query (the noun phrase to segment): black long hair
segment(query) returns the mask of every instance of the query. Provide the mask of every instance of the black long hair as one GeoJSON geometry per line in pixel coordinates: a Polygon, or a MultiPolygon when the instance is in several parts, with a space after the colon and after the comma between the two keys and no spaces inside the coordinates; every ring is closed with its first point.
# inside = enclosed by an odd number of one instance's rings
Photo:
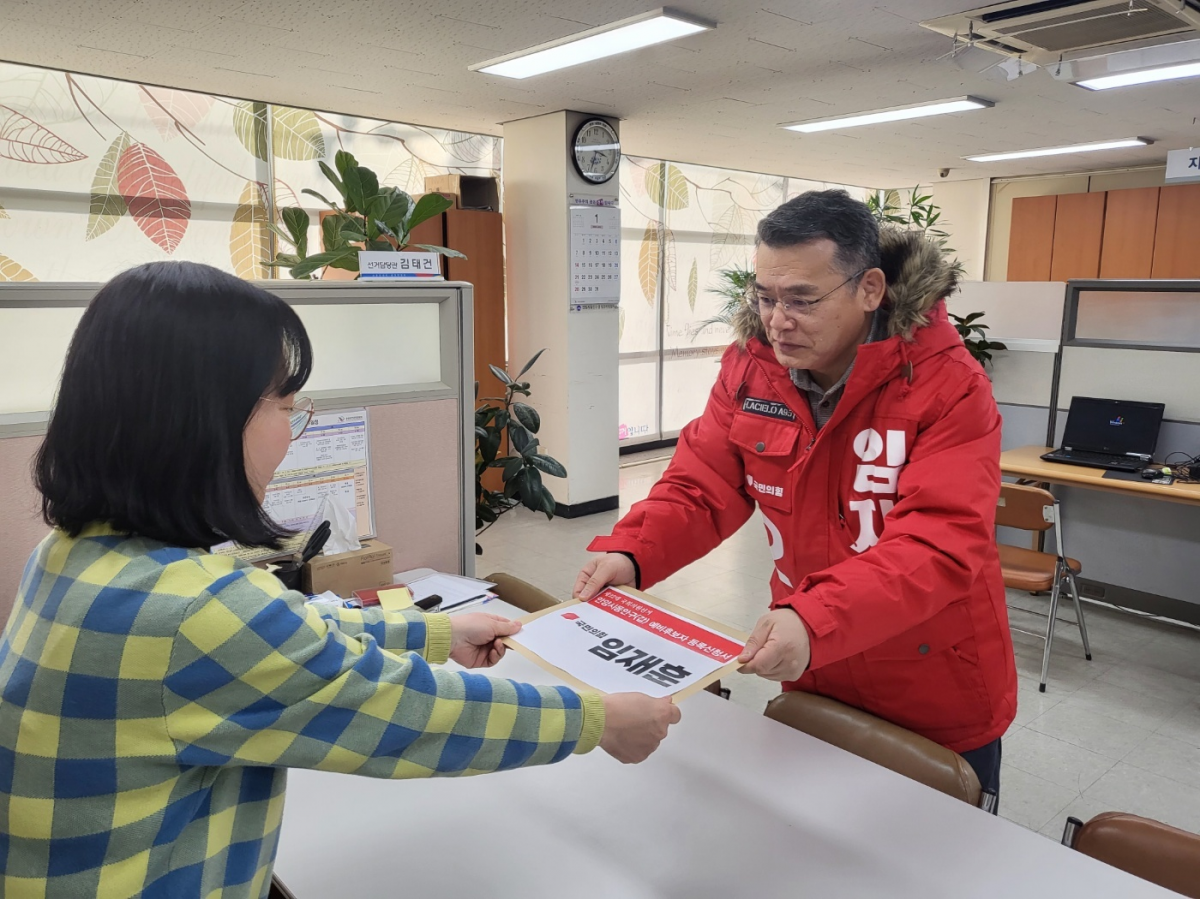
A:
{"type": "Polygon", "coordinates": [[[302,388],[312,371],[312,344],[297,314],[281,298],[208,265],[184,262],[159,262],[139,266],[117,275],[99,291],[86,310],[71,341],[54,410],[33,467],[45,522],[75,536],[90,523],[107,523],[122,531],[183,547],[208,547],[230,538],[243,544],[276,547],[289,532],[270,519],[256,498],[245,472],[243,430],[261,397],[284,397],[302,388]]]}

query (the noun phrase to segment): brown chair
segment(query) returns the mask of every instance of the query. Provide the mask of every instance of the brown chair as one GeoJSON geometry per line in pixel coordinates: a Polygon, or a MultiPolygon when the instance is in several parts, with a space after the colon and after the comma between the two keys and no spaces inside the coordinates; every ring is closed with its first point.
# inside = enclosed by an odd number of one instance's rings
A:
{"type": "Polygon", "coordinates": [[[996,795],[982,791],[977,775],[966,760],[956,753],[928,739],[875,716],[827,697],[799,691],[788,691],[772,699],[764,712],[766,716],[972,805],[995,814],[996,795]]]}
{"type": "Polygon", "coordinates": [[[1200,835],[1181,830],[1154,820],[1119,812],[1104,812],[1085,823],[1074,817],[1067,818],[1062,843],[1100,861],[1140,878],[1193,899],[1200,899],[1200,835]]]}
{"type": "Polygon", "coordinates": [[[542,590],[520,579],[505,573],[493,573],[484,579],[495,583],[493,590],[500,599],[528,613],[540,611],[558,604],[559,600],[542,590]]]}
{"type": "Polygon", "coordinates": [[[1001,487],[996,516],[996,525],[1043,533],[1053,527],[1057,552],[1045,552],[999,543],[999,555],[1004,582],[1007,587],[1033,593],[1051,591],[1050,606],[1045,635],[1014,628],[1020,632],[1040,637],[1045,641],[1039,690],[1045,693],[1059,599],[1064,581],[1073,602],[1086,660],[1092,659],[1076,578],[1082,567],[1078,561],[1066,556],[1063,547],[1063,533],[1057,500],[1049,491],[1034,487],[1003,483],[1001,487]]]}

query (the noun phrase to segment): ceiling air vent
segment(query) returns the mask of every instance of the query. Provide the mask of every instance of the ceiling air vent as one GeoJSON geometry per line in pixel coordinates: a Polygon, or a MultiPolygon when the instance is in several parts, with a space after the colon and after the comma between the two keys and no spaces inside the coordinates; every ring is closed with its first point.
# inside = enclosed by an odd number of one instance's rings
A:
{"type": "Polygon", "coordinates": [[[967,43],[1045,66],[1072,54],[1100,49],[1117,49],[1132,42],[1162,43],[1195,38],[1200,29],[1200,0],[1032,0],[1014,0],[921,23],[924,27],[967,43]]]}

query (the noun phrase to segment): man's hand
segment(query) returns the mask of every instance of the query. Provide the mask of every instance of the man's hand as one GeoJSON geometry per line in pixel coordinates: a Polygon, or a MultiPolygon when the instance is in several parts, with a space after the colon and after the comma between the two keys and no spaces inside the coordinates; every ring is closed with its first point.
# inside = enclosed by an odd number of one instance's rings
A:
{"type": "Polygon", "coordinates": [[[622,763],[640,763],[655,751],[666,736],[669,726],[680,721],[681,712],[669,697],[654,698],[638,693],[607,694],[603,698],[606,720],[604,732],[599,744],[600,748],[622,763]]]}
{"type": "Polygon", "coordinates": [[[591,598],[604,588],[611,585],[622,586],[632,586],[636,578],[636,571],[633,561],[627,556],[616,553],[606,553],[592,558],[584,567],[577,578],[573,592],[574,597],[585,601],[591,598]]]}
{"type": "Polygon", "coordinates": [[[798,614],[790,608],[781,608],[767,613],[759,619],[738,660],[744,664],[740,671],[744,674],[757,674],[769,680],[782,682],[798,680],[807,668],[811,657],[811,652],[808,631],[798,614]]]}
{"type": "Polygon", "coordinates": [[[481,613],[458,614],[451,618],[452,637],[450,658],[467,668],[492,667],[505,655],[506,647],[499,638],[517,633],[521,628],[521,623],[496,615],[481,613]]]}

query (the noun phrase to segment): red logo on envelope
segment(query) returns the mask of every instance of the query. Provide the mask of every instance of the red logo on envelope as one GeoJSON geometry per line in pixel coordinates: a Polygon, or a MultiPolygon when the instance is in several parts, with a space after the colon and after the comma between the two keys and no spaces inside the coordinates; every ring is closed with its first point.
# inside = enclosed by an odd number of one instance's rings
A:
{"type": "Polygon", "coordinates": [[[575,620],[579,618],[579,615],[574,613],[565,613],[562,617],[566,620],[575,620]]]}

